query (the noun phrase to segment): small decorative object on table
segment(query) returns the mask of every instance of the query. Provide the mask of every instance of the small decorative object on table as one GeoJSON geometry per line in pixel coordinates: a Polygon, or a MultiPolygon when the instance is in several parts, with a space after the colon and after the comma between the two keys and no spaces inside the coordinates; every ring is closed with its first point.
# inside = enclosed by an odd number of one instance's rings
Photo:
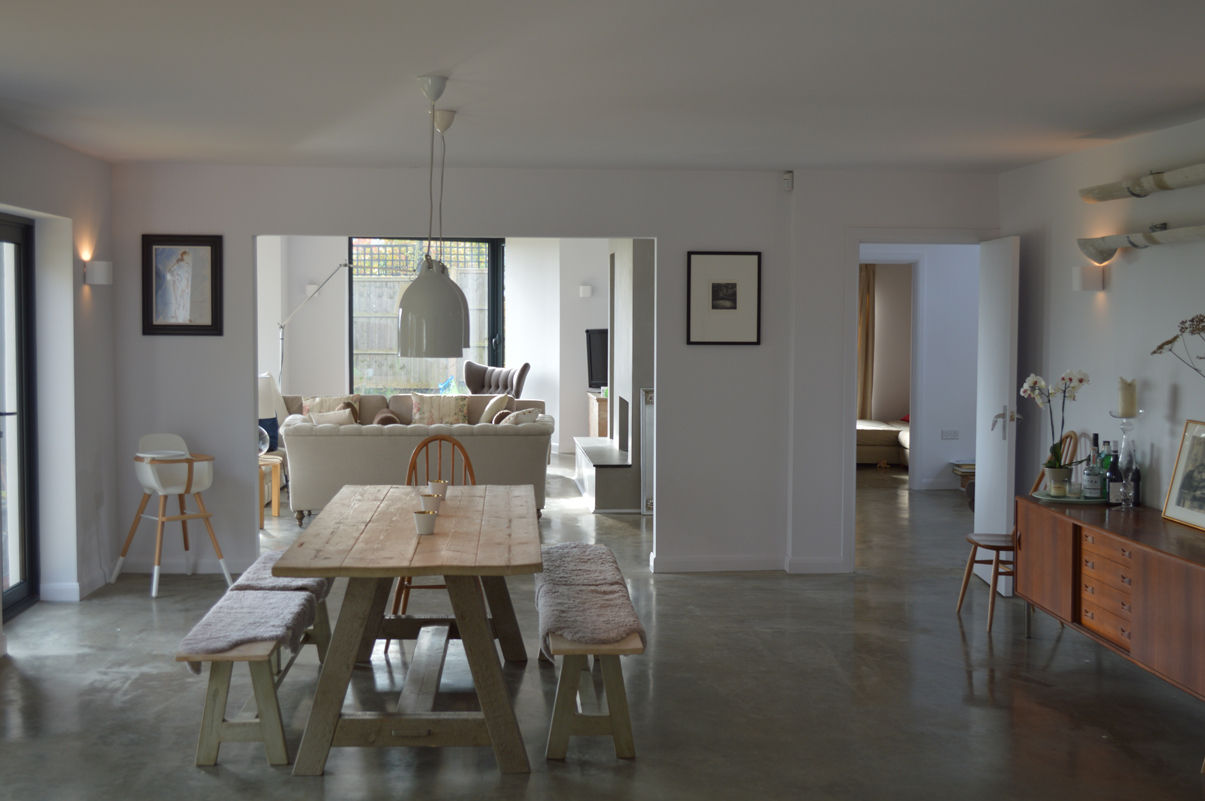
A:
{"type": "Polygon", "coordinates": [[[1055,384],[1049,386],[1042,377],[1036,374],[1030,374],[1020,388],[1020,396],[1034,400],[1039,408],[1048,408],[1052,442],[1047,460],[1042,464],[1046,473],[1049,493],[1052,497],[1066,497],[1072,467],[1085,460],[1065,461],[1062,443],[1065,425],[1065,407],[1068,400],[1074,401],[1080,388],[1089,382],[1089,376],[1083,371],[1070,370],[1063,373],[1055,384]],[[1054,399],[1060,397],[1059,427],[1056,435],[1054,416],[1054,399]]]}

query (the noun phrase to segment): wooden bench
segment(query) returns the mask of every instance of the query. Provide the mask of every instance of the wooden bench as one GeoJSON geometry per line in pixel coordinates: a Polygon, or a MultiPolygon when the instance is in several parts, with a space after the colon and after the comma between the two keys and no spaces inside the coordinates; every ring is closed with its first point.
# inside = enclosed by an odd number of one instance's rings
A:
{"type": "Polygon", "coordinates": [[[541,653],[549,657],[563,657],[546,748],[546,759],[565,759],[570,736],[611,736],[617,758],[635,758],[635,746],[619,656],[644,653],[646,640],[613,554],[605,546],[574,543],[544,549],[545,572],[537,580],[537,608],[540,613],[541,653]],[[587,662],[592,655],[602,672],[605,712],[586,713],[594,683],[587,662]],[[591,619],[630,620],[635,626],[617,639],[591,633],[591,619]],[[560,630],[572,631],[574,640],[560,630]],[[572,609],[580,619],[574,622],[572,609]]]}
{"type": "MultiPolygon", "coordinates": [[[[324,662],[331,637],[331,629],[326,599],[333,584],[333,579],[319,577],[307,578],[280,577],[272,575],[272,568],[282,555],[284,551],[274,551],[263,554],[235,580],[227,591],[267,590],[274,591],[303,591],[311,593],[315,598],[316,606],[314,623],[303,634],[302,645],[311,644],[316,647],[319,662],[324,662]]],[[[279,662],[275,666],[279,671],[279,662]]]]}
{"type": "Polygon", "coordinates": [[[199,673],[201,663],[210,663],[210,672],[196,755],[197,766],[216,765],[220,746],[224,742],[263,742],[270,765],[286,765],[289,761],[276,689],[295,661],[297,649],[287,664],[277,670],[277,655],[282,645],[300,646],[304,631],[313,624],[317,602],[312,594],[304,591],[246,591],[226,592],[182,641],[175,658],[199,673]],[[237,662],[247,663],[250,672],[257,714],[249,718],[240,713],[234,718],[227,718],[226,714],[233,664],[237,662]]]}

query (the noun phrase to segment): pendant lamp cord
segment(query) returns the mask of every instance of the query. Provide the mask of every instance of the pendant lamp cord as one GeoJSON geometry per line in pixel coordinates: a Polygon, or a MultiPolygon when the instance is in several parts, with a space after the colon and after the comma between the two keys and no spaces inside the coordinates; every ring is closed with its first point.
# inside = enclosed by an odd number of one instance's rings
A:
{"type": "Polygon", "coordinates": [[[446,153],[446,140],[443,133],[439,132],[440,150],[440,172],[439,193],[437,237],[439,256],[439,260],[443,263],[443,249],[442,220],[444,189],[444,184],[446,153]]]}
{"type": "Polygon", "coordinates": [[[430,134],[429,165],[429,203],[428,232],[426,254],[427,258],[430,258],[433,225],[434,205],[434,153],[436,128],[434,119],[435,103],[432,102],[429,116],[431,121],[430,134]]]}

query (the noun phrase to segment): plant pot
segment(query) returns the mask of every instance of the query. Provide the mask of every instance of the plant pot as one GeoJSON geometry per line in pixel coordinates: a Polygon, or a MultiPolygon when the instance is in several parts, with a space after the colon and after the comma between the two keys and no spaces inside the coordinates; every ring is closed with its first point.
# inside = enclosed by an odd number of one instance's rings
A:
{"type": "Polygon", "coordinates": [[[1047,491],[1052,497],[1066,497],[1068,485],[1070,479],[1071,471],[1071,467],[1061,467],[1057,468],[1043,467],[1046,479],[1047,491]]]}

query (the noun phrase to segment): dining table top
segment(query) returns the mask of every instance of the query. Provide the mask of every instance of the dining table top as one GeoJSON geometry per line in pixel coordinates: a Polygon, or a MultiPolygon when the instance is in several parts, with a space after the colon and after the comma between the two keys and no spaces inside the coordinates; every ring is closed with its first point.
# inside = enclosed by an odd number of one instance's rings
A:
{"type": "Polygon", "coordinates": [[[433,535],[418,535],[413,513],[421,509],[420,493],[427,492],[426,486],[390,485],[345,485],[278,560],[273,569],[275,575],[297,577],[373,577],[443,575],[505,576],[539,572],[542,566],[538,519],[533,488],[529,485],[486,485],[450,486],[440,508],[433,535]]]}

